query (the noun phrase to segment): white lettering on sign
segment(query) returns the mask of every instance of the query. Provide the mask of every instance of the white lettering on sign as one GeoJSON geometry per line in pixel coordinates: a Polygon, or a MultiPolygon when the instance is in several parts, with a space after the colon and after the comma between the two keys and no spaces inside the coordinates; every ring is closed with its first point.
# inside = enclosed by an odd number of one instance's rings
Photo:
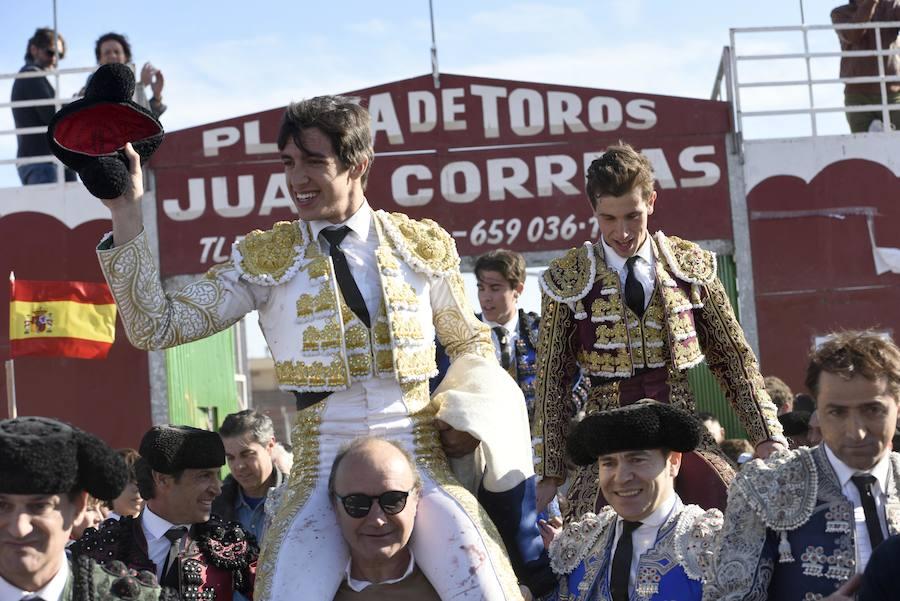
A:
{"type": "Polygon", "coordinates": [[[582,109],[582,103],[580,97],[574,93],[549,91],[547,95],[548,118],[551,134],[564,134],[567,126],[572,133],[583,133],[589,131],[579,117],[582,109]]]}
{"type": "Polygon", "coordinates": [[[369,111],[371,119],[371,132],[373,139],[379,131],[384,131],[390,144],[401,144],[405,141],[403,135],[390,93],[386,92],[372,95],[369,100],[369,111]]]}
{"type": "Polygon", "coordinates": [[[431,131],[437,126],[437,116],[436,101],[434,96],[431,92],[425,91],[414,91],[409,93],[408,98],[408,104],[410,123],[410,132],[414,133],[427,132],[431,131]]]}
{"type": "Polygon", "coordinates": [[[499,137],[500,133],[498,110],[498,99],[507,97],[507,92],[505,88],[496,86],[473,85],[470,86],[470,94],[481,97],[482,101],[483,124],[484,136],[487,138],[495,138],[499,137]]]}
{"type": "Polygon", "coordinates": [[[406,165],[398,168],[392,173],[391,180],[392,195],[396,203],[404,207],[421,206],[426,204],[432,200],[434,192],[432,188],[422,187],[415,192],[410,192],[409,180],[413,177],[419,180],[428,180],[432,179],[431,171],[426,167],[422,165],[406,165]]]}
{"type": "Polygon", "coordinates": [[[544,108],[542,95],[535,90],[519,88],[512,91],[509,96],[510,127],[515,134],[522,136],[529,136],[541,133],[544,129],[544,108]]]}
{"type": "MultiPolygon", "coordinates": [[[[235,145],[241,140],[241,134],[237,127],[231,126],[209,129],[202,132],[203,153],[205,157],[218,156],[221,148],[235,145]]],[[[249,155],[260,154],[270,154],[278,152],[277,143],[261,143],[260,138],[260,120],[252,120],[243,123],[244,152],[249,155]]]]}
{"type": "MultiPolygon", "coordinates": [[[[402,207],[418,207],[427,205],[436,200],[456,204],[472,204],[486,192],[487,200],[494,202],[560,195],[579,196],[583,194],[583,179],[579,176],[578,159],[568,154],[551,154],[525,159],[515,156],[483,159],[483,163],[468,160],[448,162],[436,174],[429,165],[415,163],[396,166],[390,174],[390,191],[395,202],[402,207]]],[[[187,180],[187,198],[167,198],[162,201],[163,214],[174,221],[191,221],[204,215],[207,208],[207,185],[211,191],[212,209],[216,216],[227,218],[240,218],[250,216],[270,216],[279,212],[278,217],[285,218],[299,213],[289,195],[284,172],[268,175],[263,195],[257,199],[256,192],[261,187],[252,175],[237,175],[235,179],[219,176],[208,178],[191,178],[187,180]]],[[[711,187],[721,182],[722,170],[716,162],[717,150],[714,145],[698,145],[667,153],[661,148],[640,148],[652,165],[660,190],[711,187]],[[678,166],[678,178],[672,168],[673,163],[678,166]]],[[[586,152],[580,156],[584,173],[601,152],[586,152]]],[[[207,254],[215,255],[217,246],[211,245],[207,254]]]]}
{"type": "Polygon", "coordinates": [[[465,113],[465,105],[456,101],[465,97],[465,90],[462,88],[444,88],[441,92],[443,110],[442,113],[444,128],[447,131],[464,130],[467,128],[467,122],[463,119],[458,119],[457,116],[465,113]]]}

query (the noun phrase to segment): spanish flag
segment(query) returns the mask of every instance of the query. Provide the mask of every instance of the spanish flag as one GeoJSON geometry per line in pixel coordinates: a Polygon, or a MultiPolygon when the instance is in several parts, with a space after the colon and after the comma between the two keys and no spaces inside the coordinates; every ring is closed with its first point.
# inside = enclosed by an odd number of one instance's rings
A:
{"type": "Polygon", "coordinates": [[[106,357],[115,338],[116,304],[106,283],[15,280],[11,273],[10,280],[10,325],[9,332],[11,357],[26,356],[61,356],[88,359],[102,359],[106,357]]]}

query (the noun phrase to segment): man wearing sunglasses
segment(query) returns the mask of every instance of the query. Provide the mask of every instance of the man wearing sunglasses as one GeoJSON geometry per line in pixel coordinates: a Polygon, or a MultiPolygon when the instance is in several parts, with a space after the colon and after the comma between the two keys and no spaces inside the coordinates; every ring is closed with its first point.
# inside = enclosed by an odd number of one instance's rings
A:
{"type": "Polygon", "coordinates": [[[340,529],[349,549],[350,559],[335,601],[362,599],[416,599],[436,601],[440,598],[417,564],[408,543],[413,531],[421,488],[421,481],[408,454],[395,444],[382,439],[364,438],[355,441],[337,455],[331,469],[328,489],[340,529]]]}
{"type": "MultiPolygon", "coordinates": [[[[28,42],[25,55],[25,65],[20,69],[20,73],[40,71],[56,68],[59,59],[65,58],[65,41],[61,34],[48,28],[38,28],[28,42]]],[[[13,85],[11,96],[13,102],[55,98],[55,90],[46,77],[29,77],[16,79],[13,85]]],[[[12,109],[16,129],[47,126],[57,109],[52,103],[48,105],[16,107],[12,109]]],[[[17,168],[23,185],[50,183],[57,182],[57,171],[56,164],[52,162],[20,164],[17,168]]],[[[43,132],[17,135],[18,143],[17,158],[22,158],[51,155],[46,136],[43,132]]],[[[75,181],[75,173],[66,168],[66,181],[75,181]]]]}

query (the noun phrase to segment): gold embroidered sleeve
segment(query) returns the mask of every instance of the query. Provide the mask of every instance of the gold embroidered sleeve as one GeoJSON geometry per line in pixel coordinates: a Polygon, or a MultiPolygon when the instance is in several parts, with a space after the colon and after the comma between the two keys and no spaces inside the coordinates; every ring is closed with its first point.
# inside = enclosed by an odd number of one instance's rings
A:
{"type": "Polygon", "coordinates": [[[533,438],[536,466],[536,471],[540,476],[566,479],[565,456],[566,440],[573,407],[571,400],[572,389],[571,382],[577,368],[574,346],[575,326],[572,312],[565,304],[559,303],[543,293],[541,318],[538,339],[533,438]]]}
{"type": "Polygon", "coordinates": [[[106,241],[102,242],[97,252],[102,270],[115,299],[119,314],[129,339],[135,347],[146,350],[155,350],[174,346],[209,336],[225,329],[256,307],[257,302],[248,286],[240,281],[231,262],[215,266],[202,278],[173,293],[165,293],[145,232],[130,241],[114,248],[104,248],[106,241]]]}
{"type": "Polygon", "coordinates": [[[717,549],[712,558],[712,578],[704,583],[702,601],[765,601],[768,597],[768,590],[774,567],[775,558],[771,543],[767,541],[767,529],[762,519],[753,509],[741,492],[732,487],[729,492],[726,511],[717,549]]]}
{"type": "Polygon", "coordinates": [[[743,331],[735,316],[724,288],[717,278],[704,287],[705,295],[703,308],[694,312],[698,337],[709,367],[717,379],[725,395],[737,414],[751,442],[755,445],[767,440],[783,440],[782,427],[777,418],[777,410],[767,394],[756,357],[746,341],[743,331]]]}
{"type": "Polygon", "coordinates": [[[433,315],[433,321],[438,339],[444,347],[451,362],[464,354],[473,354],[487,358],[495,359],[494,348],[488,326],[476,318],[467,300],[461,275],[458,271],[446,277],[437,278],[432,281],[431,296],[433,315]]]}

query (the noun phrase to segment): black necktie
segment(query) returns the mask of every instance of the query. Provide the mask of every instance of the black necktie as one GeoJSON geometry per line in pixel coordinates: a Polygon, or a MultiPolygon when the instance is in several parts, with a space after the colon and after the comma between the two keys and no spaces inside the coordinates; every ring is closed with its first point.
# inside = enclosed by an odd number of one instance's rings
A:
{"type": "Polygon", "coordinates": [[[187,527],[181,526],[171,528],[163,535],[170,541],[170,548],[162,572],[162,576],[160,581],[160,585],[176,588],[179,586],[178,570],[177,566],[178,562],[178,556],[180,552],[180,542],[187,533],[187,527]]]}
{"type": "Polygon", "coordinates": [[[346,257],[339,246],[350,230],[346,225],[335,229],[326,229],[321,231],[322,236],[330,243],[330,253],[335,269],[338,284],[345,301],[349,307],[366,326],[370,328],[370,317],[361,293],[352,275],[346,257]]]}
{"type": "Polygon", "coordinates": [[[859,491],[862,505],[864,512],[866,525],[869,536],[872,551],[885,539],[883,533],[877,511],[872,489],[872,485],[876,482],[876,478],[870,474],[859,474],[851,477],[851,480],[859,491]]]}
{"type": "Polygon", "coordinates": [[[633,549],[632,533],[643,523],[623,520],[623,529],[613,557],[610,580],[610,589],[613,601],[628,601],[629,596],[628,587],[630,578],[633,549]]]}
{"type": "Polygon", "coordinates": [[[626,303],[631,310],[639,317],[643,315],[645,299],[643,286],[637,279],[634,273],[634,266],[639,257],[636,255],[629,258],[626,262],[628,271],[625,283],[625,295],[626,303]]]}
{"type": "Polygon", "coordinates": [[[511,354],[509,346],[509,332],[505,327],[499,326],[492,327],[492,329],[498,340],[501,351],[501,364],[504,369],[508,370],[511,363],[511,354]]]}

